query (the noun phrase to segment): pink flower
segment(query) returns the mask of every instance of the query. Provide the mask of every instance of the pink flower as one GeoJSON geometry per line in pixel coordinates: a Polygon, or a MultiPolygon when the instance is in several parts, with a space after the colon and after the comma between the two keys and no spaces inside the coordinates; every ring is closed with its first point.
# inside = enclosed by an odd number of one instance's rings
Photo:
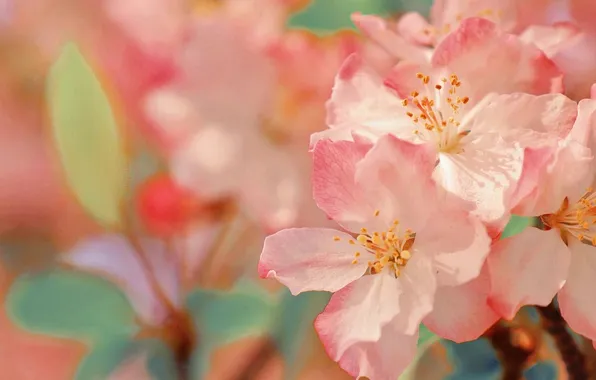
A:
{"type": "Polygon", "coordinates": [[[538,184],[534,192],[521,202],[515,212],[528,216],[539,216],[544,228],[529,228],[520,234],[503,240],[495,244],[488,260],[492,287],[490,301],[494,309],[506,318],[512,318],[522,305],[547,305],[557,293],[562,315],[573,330],[592,339],[596,339],[596,314],[592,290],[596,284],[596,235],[594,231],[596,195],[591,185],[594,179],[594,165],[593,150],[596,146],[593,132],[596,125],[596,100],[584,100],[579,103],[578,118],[567,139],[560,142],[549,164],[542,170],[538,184]]]}
{"type": "Polygon", "coordinates": [[[444,199],[430,178],[436,160],[432,144],[415,145],[386,135],[372,147],[369,143],[321,140],[314,150],[314,197],[320,208],[350,233],[327,229],[302,228],[284,230],[266,238],[259,265],[260,277],[275,278],[288,287],[294,295],[311,289],[335,292],[323,313],[316,319],[315,326],[329,355],[353,376],[367,376],[373,379],[395,378],[415,356],[418,325],[423,321],[438,333],[459,340],[476,338],[494,321],[495,316],[485,302],[487,289],[485,281],[471,281],[479,276],[490,241],[482,224],[444,199]],[[471,303],[461,298],[463,293],[478,302],[471,303]],[[449,302],[457,302],[458,308],[448,308],[449,302]],[[470,316],[477,317],[472,324],[465,320],[470,316]]]}
{"type": "Polygon", "coordinates": [[[474,206],[474,213],[486,222],[494,222],[506,216],[510,208],[510,199],[521,177],[526,148],[536,148],[546,140],[545,136],[563,137],[568,132],[575,117],[576,104],[562,95],[535,96],[522,94],[497,95],[475,98],[465,96],[470,92],[474,92],[474,82],[465,82],[455,75],[444,77],[433,77],[420,73],[410,72],[411,79],[404,79],[394,85],[395,78],[385,82],[356,55],[347,60],[337,76],[332,97],[328,104],[328,123],[331,129],[312,135],[311,146],[323,137],[335,140],[351,140],[353,135],[373,140],[388,133],[415,143],[429,143],[435,144],[437,164],[433,174],[434,178],[446,189],[474,206]],[[414,90],[403,97],[398,96],[405,88],[414,90]],[[535,133],[542,134],[543,138],[538,139],[535,133]]]}
{"type": "Polygon", "coordinates": [[[172,142],[170,164],[175,180],[207,199],[234,198],[251,219],[268,229],[276,230],[308,221],[321,221],[323,217],[314,206],[309,190],[310,186],[311,161],[306,148],[309,134],[314,130],[320,130],[324,123],[324,103],[328,95],[322,88],[327,83],[331,83],[337,67],[346,55],[341,44],[318,44],[299,35],[278,40],[265,48],[255,43],[253,30],[225,15],[217,15],[196,19],[190,39],[178,58],[179,78],[148,96],[145,108],[151,119],[161,126],[172,142]],[[306,79],[310,74],[306,63],[311,64],[313,59],[321,60],[324,67],[317,83],[306,79]],[[290,58],[294,64],[286,65],[290,58]]]}

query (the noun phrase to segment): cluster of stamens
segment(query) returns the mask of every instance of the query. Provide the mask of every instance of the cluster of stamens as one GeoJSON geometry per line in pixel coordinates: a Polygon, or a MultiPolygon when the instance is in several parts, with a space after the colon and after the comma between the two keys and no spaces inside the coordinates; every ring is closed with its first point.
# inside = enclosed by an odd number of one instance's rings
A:
{"type": "Polygon", "coordinates": [[[458,26],[461,21],[465,18],[470,17],[479,17],[491,20],[492,21],[498,21],[502,16],[502,10],[485,9],[478,12],[464,15],[465,14],[460,13],[455,16],[455,24],[447,23],[444,24],[440,27],[428,27],[423,30],[423,33],[429,36],[434,36],[435,38],[447,35],[458,26]]]}
{"type": "MultiPolygon", "coordinates": [[[[414,243],[415,235],[409,228],[401,235],[398,230],[399,228],[399,220],[394,220],[386,232],[369,232],[366,228],[362,228],[355,240],[349,240],[349,244],[362,246],[364,250],[355,252],[352,264],[358,264],[361,259],[368,260],[368,274],[377,274],[387,267],[392,271],[395,277],[399,277],[400,273],[412,256],[411,249],[414,243]]],[[[340,240],[340,237],[335,237],[336,242],[340,240]]],[[[375,216],[380,215],[377,209],[375,216]]]]}
{"type": "Polygon", "coordinates": [[[426,95],[421,95],[418,91],[414,91],[402,101],[402,105],[408,108],[407,115],[417,127],[413,133],[426,140],[429,134],[435,138],[441,151],[448,152],[455,150],[460,139],[470,131],[459,132],[459,128],[461,124],[459,120],[459,114],[463,106],[469,102],[469,97],[457,95],[457,89],[462,85],[457,75],[453,74],[446,78],[442,78],[439,83],[432,85],[430,76],[417,72],[417,77],[426,88],[426,95]],[[444,111],[451,114],[447,116],[444,111]]]}
{"type": "Polygon", "coordinates": [[[556,213],[543,215],[539,218],[547,228],[559,228],[563,241],[568,245],[569,236],[573,236],[583,243],[596,246],[596,194],[592,188],[589,188],[579,200],[575,204],[570,204],[568,198],[565,198],[560,208],[556,213]]]}

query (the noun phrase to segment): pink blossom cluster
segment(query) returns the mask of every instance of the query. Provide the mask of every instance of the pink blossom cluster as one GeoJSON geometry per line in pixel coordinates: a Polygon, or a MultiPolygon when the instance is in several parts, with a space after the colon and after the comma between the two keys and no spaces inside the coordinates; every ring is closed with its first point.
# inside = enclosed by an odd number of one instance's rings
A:
{"type": "Polygon", "coordinates": [[[436,0],[429,21],[418,14],[404,14],[397,22],[354,13],[353,20],[378,51],[375,55],[359,52],[349,55],[338,72],[327,107],[326,130],[311,134],[310,143],[313,164],[312,193],[317,206],[338,225],[334,228],[293,228],[282,230],[266,238],[258,267],[261,278],[275,278],[295,294],[316,289],[334,293],[314,325],[330,357],[352,376],[394,380],[414,359],[420,323],[442,338],[464,343],[479,337],[500,318],[512,319],[523,305],[549,305],[556,295],[561,312],[572,330],[596,341],[596,305],[592,293],[596,285],[596,232],[595,147],[596,101],[590,98],[590,88],[596,80],[594,5],[591,1],[520,0],[436,0]],[[500,238],[512,214],[535,218],[535,225],[512,237],[500,238]]]}

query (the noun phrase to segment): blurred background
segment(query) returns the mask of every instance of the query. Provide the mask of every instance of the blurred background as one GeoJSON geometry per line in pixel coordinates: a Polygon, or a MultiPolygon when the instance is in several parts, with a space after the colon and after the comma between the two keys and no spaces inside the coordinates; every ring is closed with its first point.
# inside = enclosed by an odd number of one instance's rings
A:
{"type": "MultiPolygon", "coordinates": [[[[198,379],[349,379],[328,357],[313,331],[312,321],[325,305],[329,295],[313,292],[294,297],[275,283],[258,279],[257,263],[265,235],[290,226],[324,226],[330,223],[311,201],[309,135],[325,128],[325,104],[341,62],[352,52],[382,55],[362,39],[349,20],[354,11],[396,17],[411,9],[427,15],[431,0],[18,0],[0,0],[0,243],[0,380],[198,379]]],[[[439,340],[423,328],[419,345],[419,358],[403,379],[500,379],[503,372],[490,337],[462,345],[439,340]]],[[[536,311],[526,310],[514,321],[506,339],[533,355],[524,376],[529,379],[565,379],[559,359],[538,326],[536,311]]],[[[523,219],[514,228],[525,228],[523,219]]]]}

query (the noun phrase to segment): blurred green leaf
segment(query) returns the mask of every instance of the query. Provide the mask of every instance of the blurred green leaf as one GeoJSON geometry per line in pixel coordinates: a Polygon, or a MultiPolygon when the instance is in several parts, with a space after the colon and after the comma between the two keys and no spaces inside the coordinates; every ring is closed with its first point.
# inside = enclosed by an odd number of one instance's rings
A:
{"type": "Polygon", "coordinates": [[[126,297],[116,285],[99,277],[84,273],[60,270],[38,274],[21,276],[11,287],[6,302],[6,308],[14,322],[31,331],[54,336],[84,340],[91,339],[96,341],[114,336],[129,335],[135,332],[135,312],[126,297]]]}
{"type": "Polygon", "coordinates": [[[132,340],[128,337],[118,337],[102,342],[94,346],[92,350],[83,360],[79,366],[76,376],[76,380],[101,380],[106,379],[120,368],[128,360],[139,356],[147,358],[147,370],[151,375],[151,379],[142,379],[145,380],[169,380],[177,378],[177,369],[172,351],[159,339],[132,340]]]}
{"type": "Polygon", "coordinates": [[[314,337],[310,334],[315,317],[322,311],[329,300],[331,294],[324,292],[309,292],[303,293],[297,296],[293,296],[289,291],[285,290],[282,296],[282,300],[279,306],[279,311],[275,327],[272,333],[275,342],[285,360],[286,366],[286,378],[292,378],[300,370],[303,360],[304,348],[308,348],[309,338],[314,337]]]}
{"type": "Polygon", "coordinates": [[[513,214],[503,232],[500,238],[506,238],[520,233],[528,227],[534,225],[535,219],[530,217],[525,217],[514,215],[513,214]]]}
{"type": "Polygon", "coordinates": [[[338,30],[347,29],[356,29],[351,21],[350,16],[353,12],[360,12],[366,14],[373,14],[386,16],[400,9],[399,3],[393,0],[313,0],[310,5],[300,12],[293,15],[288,22],[289,28],[305,28],[321,34],[333,33],[338,30]]]}
{"type": "Polygon", "coordinates": [[[81,362],[77,370],[75,380],[84,380],[107,379],[109,375],[113,373],[126,359],[130,352],[132,344],[131,338],[123,337],[116,337],[100,343],[94,346],[91,351],[81,362]]]}
{"type": "Polygon", "coordinates": [[[122,139],[108,100],[99,81],[88,63],[74,44],[69,43],[63,49],[58,59],[51,68],[47,85],[47,97],[53,129],[54,138],[68,182],[82,205],[90,213],[101,223],[108,226],[120,226],[120,206],[126,187],[126,167],[127,163],[122,139]]]}
{"type": "Polygon", "coordinates": [[[208,369],[209,359],[213,350],[218,347],[246,337],[266,335],[274,323],[275,311],[278,301],[276,297],[249,280],[241,280],[229,291],[198,289],[192,292],[187,299],[187,306],[193,317],[198,334],[197,338],[200,343],[199,348],[193,355],[190,372],[197,378],[201,378],[208,369]]]}

